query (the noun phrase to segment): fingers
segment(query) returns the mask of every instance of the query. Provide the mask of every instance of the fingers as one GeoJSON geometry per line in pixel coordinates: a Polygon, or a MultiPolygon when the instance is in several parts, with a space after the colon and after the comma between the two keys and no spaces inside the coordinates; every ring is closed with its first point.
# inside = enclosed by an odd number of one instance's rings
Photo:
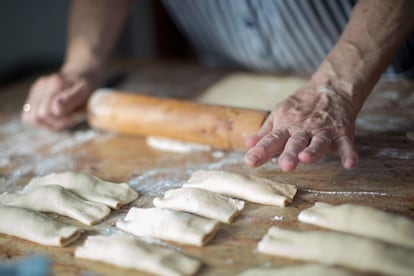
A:
{"type": "Polygon", "coordinates": [[[358,156],[355,150],[354,145],[350,138],[344,135],[340,136],[334,140],[332,148],[340,155],[342,166],[347,169],[353,168],[358,162],[358,156]]]}
{"type": "Polygon", "coordinates": [[[246,143],[245,143],[247,148],[249,149],[255,146],[262,137],[263,136],[261,136],[257,134],[253,135],[247,138],[246,143]]]}
{"type": "Polygon", "coordinates": [[[251,148],[245,155],[245,161],[248,166],[255,167],[261,165],[276,155],[281,153],[278,161],[281,169],[287,172],[293,171],[297,166],[300,161],[307,164],[313,163],[321,159],[325,154],[331,150],[331,140],[326,132],[322,132],[313,136],[308,132],[299,132],[291,136],[287,130],[277,130],[266,135],[251,148]]]}
{"type": "Polygon", "coordinates": [[[71,117],[61,117],[57,118],[50,115],[35,114],[33,111],[32,114],[28,115],[24,115],[23,114],[22,119],[25,123],[39,127],[55,131],[60,130],[73,125],[78,122],[73,118],[71,117]]]}
{"type": "Polygon", "coordinates": [[[252,139],[258,139],[245,155],[245,162],[248,166],[255,167],[259,166],[263,164],[274,156],[280,154],[278,161],[280,167],[283,171],[290,172],[294,170],[300,162],[307,164],[311,164],[317,162],[326,154],[331,151],[335,151],[339,154],[343,167],[349,169],[355,166],[358,161],[358,156],[354,148],[354,144],[350,138],[344,135],[340,136],[332,141],[331,137],[327,131],[321,131],[312,136],[310,132],[303,131],[296,133],[291,136],[287,129],[272,131],[264,135],[261,132],[249,138],[252,139]]]}
{"type": "Polygon", "coordinates": [[[247,165],[255,167],[260,165],[271,158],[276,154],[280,154],[278,162],[281,169],[288,172],[293,171],[300,162],[310,164],[318,161],[328,152],[335,151],[339,154],[342,164],[345,168],[350,168],[356,165],[358,158],[353,145],[353,136],[355,124],[356,111],[350,103],[348,98],[342,97],[340,91],[333,93],[320,93],[319,84],[312,83],[297,91],[294,95],[276,106],[258,133],[247,140],[246,144],[249,149],[245,156],[245,161],[247,165]],[[286,133],[281,133],[280,129],[286,129],[286,133]]]}
{"type": "Polygon", "coordinates": [[[314,163],[321,159],[326,153],[330,151],[331,147],[331,140],[327,132],[320,132],[312,137],[310,144],[303,151],[299,153],[298,158],[301,162],[308,164],[314,163]]]}
{"type": "Polygon", "coordinates": [[[76,108],[84,103],[92,90],[85,80],[79,79],[69,80],[59,74],[55,74],[50,76],[39,78],[31,88],[25,105],[26,109],[22,113],[22,119],[25,123],[52,130],[60,130],[74,125],[80,121],[71,114],[76,108]]]}
{"type": "Polygon", "coordinates": [[[28,98],[25,105],[29,107],[28,109],[22,111],[22,119],[25,123],[38,126],[47,128],[47,124],[44,120],[47,116],[46,106],[47,106],[51,98],[45,94],[43,100],[40,96],[38,91],[50,91],[51,86],[53,86],[57,89],[61,87],[61,83],[57,79],[53,77],[40,77],[34,84],[30,89],[28,98]]]}
{"type": "Polygon", "coordinates": [[[286,145],[278,160],[279,165],[282,170],[288,172],[293,171],[296,167],[299,162],[299,158],[298,157],[299,153],[303,151],[308,145],[311,139],[311,134],[307,132],[299,132],[292,135],[290,139],[286,143],[286,145]]]}
{"type": "Polygon", "coordinates": [[[265,135],[246,153],[245,157],[245,161],[248,166],[254,167],[259,166],[263,164],[274,156],[282,151],[286,143],[289,138],[289,133],[286,128],[283,130],[277,130],[269,133],[265,135]]]}
{"type": "Polygon", "coordinates": [[[64,116],[70,113],[85,102],[88,96],[91,89],[84,80],[79,80],[72,85],[68,88],[62,91],[59,95],[52,99],[50,107],[51,112],[54,116],[59,117],[64,116]]]}
{"type": "Polygon", "coordinates": [[[273,125],[273,120],[271,116],[268,116],[264,122],[260,129],[256,134],[249,137],[246,141],[246,145],[248,149],[252,148],[254,146],[267,134],[272,131],[273,125]]]}

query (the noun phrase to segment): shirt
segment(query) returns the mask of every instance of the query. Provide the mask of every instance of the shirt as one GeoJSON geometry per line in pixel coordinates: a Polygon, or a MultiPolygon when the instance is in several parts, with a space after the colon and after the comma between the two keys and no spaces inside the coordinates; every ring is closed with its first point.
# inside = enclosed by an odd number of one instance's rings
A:
{"type": "MultiPolygon", "coordinates": [[[[180,28],[199,52],[202,59],[209,64],[225,64],[256,71],[283,73],[312,74],[317,68],[336,43],[349,19],[355,0],[311,0],[305,1],[293,0],[164,0],[164,4],[180,28]]],[[[414,77],[414,35],[400,48],[392,63],[384,73],[384,77],[397,79],[414,77]]]]}

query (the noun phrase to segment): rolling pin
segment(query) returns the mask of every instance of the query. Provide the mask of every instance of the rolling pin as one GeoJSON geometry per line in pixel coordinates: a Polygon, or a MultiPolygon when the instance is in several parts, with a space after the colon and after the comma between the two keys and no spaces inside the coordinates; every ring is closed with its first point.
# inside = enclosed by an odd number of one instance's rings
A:
{"type": "Polygon", "coordinates": [[[153,97],[105,89],[99,89],[93,93],[88,102],[87,113],[89,123],[93,128],[131,135],[148,136],[156,136],[209,145],[213,148],[242,151],[246,150],[245,139],[258,131],[269,112],[250,109],[228,107],[197,103],[188,101],[153,97]]]}

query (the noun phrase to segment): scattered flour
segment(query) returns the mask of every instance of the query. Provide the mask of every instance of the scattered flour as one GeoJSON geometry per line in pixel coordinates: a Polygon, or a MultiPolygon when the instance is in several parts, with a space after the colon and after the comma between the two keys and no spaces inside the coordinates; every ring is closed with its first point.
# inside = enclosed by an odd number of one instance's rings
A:
{"type": "Polygon", "coordinates": [[[76,169],[77,156],[73,154],[66,154],[66,152],[72,150],[81,145],[91,140],[98,141],[103,141],[111,137],[114,134],[99,134],[93,130],[66,132],[51,132],[26,126],[21,123],[20,119],[16,118],[6,123],[0,125],[0,171],[8,171],[0,177],[0,192],[4,192],[22,185],[34,175],[42,175],[54,172],[72,170],[76,169]]]}
{"type": "Polygon", "coordinates": [[[271,219],[274,221],[280,221],[284,220],[284,217],[280,215],[276,215],[271,219]]]}

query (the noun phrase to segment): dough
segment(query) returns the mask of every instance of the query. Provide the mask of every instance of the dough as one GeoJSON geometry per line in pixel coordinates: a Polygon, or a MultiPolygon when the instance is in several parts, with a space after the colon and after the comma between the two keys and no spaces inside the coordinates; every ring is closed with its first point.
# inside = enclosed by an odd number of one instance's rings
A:
{"type": "Polygon", "coordinates": [[[404,247],[397,246],[387,243],[372,239],[336,232],[315,231],[305,232],[281,229],[277,227],[272,227],[259,243],[257,248],[259,252],[269,254],[310,261],[315,261],[327,264],[341,265],[360,270],[395,275],[413,275],[414,267],[414,250],[404,247]]]}
{"type": "Polygon", "coordinates": [[[355,274],[341,269],[317,264],[306,264],[304,265],[299,265],[286,267],[272,268],[253,268],[243,272],[238,276],[305,276],[303,275],[310,276],[351,276],[355,274]]]}
{"type": "Polygon", "coordinates": [[[153,199],[153,204],[158,207],[171,209],[179,211],[183,211],[206,217],[212,219],[218,220],[225,223],[230,223],[236,215],[238,215],[244,207],[245,202],[240,200],[234,199],[202,189],[196,188],[179,188],[181,189],[168,190],[165,194],[163,199],[157,198],[153,199]]]}
{"type": "Polygon", "coordinates": [[[414,222],[407,218],[390,214],[374,208],[349,204],[344,204],[336,206],[325,203],[318,202],[312,207],[302,211],[299,215],[299,221],[331,229],[355,234],[368,237],[375,238],[392,243],[400,245],[414,248],[414,222]]]}
{"type": "Polygon", "coordinates": [[[205,189],[214,192],[238,198],[257,203],[271,205],[286,206],[287,202],[291,202],[296,192],[295,186],[274,181],[254,176],[246,176],[228,172],[220,171],[196,171],[191,177],[188,182],[183,185],[183,187],[192,187],[205,189]]]}
{"type": "Polygon", "coordinates": [[[81,232],[79,228],[72,226],[56,222],[45,215],[26,209],[17,207],[0,205],[0,233],[1,233],[13,236],[40,244],[50,246],[65,246],[79,238],[81,232]]]}
{"type": "Polygon", "coordinates": [[[280,102],[293,93],[305,84],[307,80],[303,78],[293,77],[277,77],[272,75],[245,73],[233,73],[213,85],[200,96],[196,100],[203,103],[214,104],[236,107],[260,109],[261,110],[273,110],[276,104],[280,102]]]}
{"type": "Polygon", "coordinates": [[[79,247],[75,250],[75,257],[89,259],[103,262],[121,267],[139,270],[158,275],[194,275],[199,269],[202,263],[195,259],[186,256],[171,249],[164,248],[151,244],[146,244],[134,238],[125,236],[89,236],[83,245],[79,247]]]}
{"type": "Polygon", "coordinates": [[[14,194],[9,194],[5,193],[0,196],[0,204],[25,208],[42,212],[51,212],[70,217],[87,225],[92,225],[102,220],[110,214],[111,209],[102,204],[87,201],[82,199],[73,193],[57,185],[47,185],[45,186],[40,186],[31,190],[26,193],[14,194]]]}
{"type": "Polygon", "coordinates": [[[151,136],[146,137],[146,143],[151,147],[158,150],[178,153],[182,153],[184,154],[199,151],[207,151],[211,150],[211,147],[207,145],[195,143],[181,141],[167,138],[151,136]]]}
{"type": "Polygon", "coordinates": [[[213,237],[217,230],[219,222],[203,218],[190,214],[166,209],[156,208],[140,208],[132,207],[124,219],[117,222],[116,225],[120,229],[138,236],[144,236],[166,240],[189,245],[200,246],[204,245],[207,241],[213,237]]]}
{"type": "Polygon", "coordinates": [[[41,177],[33,178],[24,189],[23,192],[29,191],[37,187],[52,184],[59,185],[67,189],[85,199],[90,201],[104,204],[112,208],[119,208],[123,205],[127,204],[137,199],[139,195],[125,183],[115,183],[104,181],[96,177],[84,174],[71,172],[64,172],[60,173],[54,173],[41,177]]]}

